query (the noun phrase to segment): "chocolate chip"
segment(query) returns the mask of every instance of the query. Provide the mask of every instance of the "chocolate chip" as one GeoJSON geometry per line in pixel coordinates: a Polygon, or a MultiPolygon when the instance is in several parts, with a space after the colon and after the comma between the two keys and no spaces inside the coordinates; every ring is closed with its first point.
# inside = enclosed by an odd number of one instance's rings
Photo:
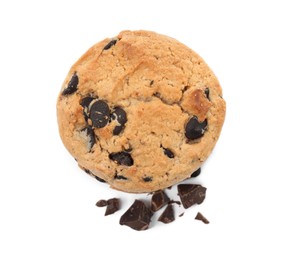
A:
{"type": "Polygon", "coordinates": [[[180,198],[184,208],[186,209],[190,207],[195,204],[201,204],[204,200],[205,198],[206,188],[200,185],[194,184],[180,184],[177,186],[178,190],[178,194],[180,198]]]}
{"type": "Polygon", "coordinates": [[[152,177],[143,177],[143,181],[146,182],[151,182],[152,181],[152,177]]]}
{"type": "Polygon", "coordinates": [[[155,192],[154,191],[151,201],[151,209],[154,213],[155,212],[167,204],[170,200],[164,191],[160,190],[155,192]]]}
{"type": "Polygon", "coordinates": [[[198,212],[195,218],[197,220],[199,220],[206,224],[209,224],[209,221],[199,212],[198,212]]]}
{"type": "Polygon", "coordinates": [[[92,174],[90,170],[84,168],[83,171],[84,169],[85,173],[89,174],[90,176],[92,174]]]}
{"type": "Polygon", "coordinates": [[[158,221],[163,222],[165,224],[167,224],[173,222],[175,219],[174,214],[174,210],[172,205],[170,203],[163,212],[158,219],[158,221]]]}
{"type": "Polygon", "coordinates": [[[122,152],[113,153],[109,154],[109,158],[117,163],[117,164],[122,165],[128,166],[132,166],[134,162],[130,154],[126,152],[122,151],[122,152]]]}
{"type": "Polygon", "coordinates": [[[127,122],[127,117],[126,113],[123,109],[119,107],[115,107],[113,112],[112,115],[118,122],[119,123],[123,125],[124,124],[127,122]]]}
{"type": "Polygon", "coordinates": [[[205,131],[207,127],[207,122],[206,118],[203,122],[199,122],[197,117],[195,116],[193,116],[188,122],[186,125],[185,130],[185,136],[189,139],[187,140],[192,140],[197,139],[203,136],[205,131]]]}
{"type": "Polygon", "coordinates": [[[139,200],[135,200],[134,202],[126,212],[121,216],[120,221],[120,225],[126,225],[131,228],[138,231],[144,230],[148,229],[151,219],[152,215],[152,212],[146,206],[143,202],[139,200]]]}
{"type": "Polygon", "coordinates": [[[126,113],[123,109],[119,107],[115,107],[113,113],[111,115],[111,120],[117,120],[117,121],[120,125],[115,127],[113,131],[114,136],[115,135],[118,135],[122,130],[124,126],[124,125],[127,121],[127,117],[126,113]]]}
{"type": "Polygon", "coordinates": [[[118,126],[115,126],[114,130],[113,131],[113,135],[119,135],[123,129],[125,127],[122,125],[118,126]]]}
{"type": "Polygon", "coordinates": [[[100,182],[105,183],[107,182],[103,179],[95,175],[94,174],[95,179],[99,181],[100,182]]]}
{"type": "Polygon", "coordinates": [[[110,110],[108,106],[104,101],[100,100],[98,100],[91,106],[90,111],[90,118],[92,122],[92,125],[96,128],[102,128],[106,126],[109,120],[110,114],[110,110]]]}
{"type": "Polygon", "coordinates": [[[90,151],[96,142],[96,137],[94,131],[91,127],[92,126],[88,126],[86,127],[80,131],[84,131],[83,132],[85,131],[87,138],[88,136],[89,142],[89,149],[90,151]]]}
{"type": "Polygon", "coordinates": [[[194,177],[192,178],[199,176],[201,172],[201,168],[199,168],[199,169],[192,173],[191,177],[194,177]]]}
{"type": "Polygon", "coordinates": [[[205,94],[208,100],[210,100],[209,95],[209,88],[206,88],[204,91],[205,94]]]}
{"type": "Polygon", "coordinates": [[[107,50],[111,48],[112,46],[116,44],[117,40],[115,39],[111,40],[103,49],[103,50],[107,50]]]}
{"type": "Polygon", "coordinates": [[[166,148],[162,148],[164,149],[164,153],[167,157],[172,158],[174,158],[174,153],[170,150],[166,148]]]}
{"type": "Polygon", "coordinates": [[[114,179],[123,180],[127,180],[127,178],[122,175],[118,175],[117,172],[114,177],[114,179]]]}
{"type": "Polygon", "coordinates": [[[120,204],[119,199],[115,198],[114,198],[107,200],[107,206],[105,214],[105,216],[110,215],[114,213],[119,210],[120,206],[120,204]]]}
{"type": "Polygon", "coordinates": [[[99,200],[96,204],[97,207],[102,207],[107,206],[107,201],[105,200],[99,200]]]}
{"type": "Polygon", "coordinates": [[[93,174],[90,170],[86,169],[83,170],[88,174],[92,176],[97,180],[100,182],[105,183],[107,182],[103,179],[93,174]]]}
{"type": "Polygon", "coordinates": [[[62,95],[69,95],[75,92],[77,89],[79,81],[78,77],[76,72],[73,73],[75,74],[73,74],[71,79],[68,84],[67,88],[64,89],[62,93],[62,95]]]}
{"type": "Polygon", "coordinates": [[[80,101],[80,105],[85,108],[88,108],[90,104],[94,99],[93,97],[86,97],[81,100],[80,101]]]}

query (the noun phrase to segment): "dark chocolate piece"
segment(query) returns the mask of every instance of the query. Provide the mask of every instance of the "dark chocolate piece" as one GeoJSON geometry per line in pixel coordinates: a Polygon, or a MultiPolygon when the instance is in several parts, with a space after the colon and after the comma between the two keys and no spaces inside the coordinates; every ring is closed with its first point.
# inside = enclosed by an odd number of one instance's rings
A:
{"type": "Polygon", "coordinates": [[[162,148],[164,149],[164,153],[167,157],[172,158],[174,158],[174,153],[170,150],[166,148],[162,148]]]}
{"type": "Polygon", "coordinates": [[[195,116],[193,116],[188,122],[185,127],[185,136],[189,139],[187,140],[192,140],[197,139],[203,136],[205,131],[207,127],[207,120],[206,118],[203,122],[199,122],[197,117],[195,116]]]}
{"type": "Polygon", "coordinates": [[[122,165],[128,166],[132,166],[134,162],[130,154],[126,152],[122,151],[122,152],[113,153],[109,154],[109,158],[117,163],[117,164],[122,165]]]}
{"type": "Polygon", "coordinates": [[[83,129],[82,130],[82,131],[86,131],[86,134],[89,139],[89,149],[90,151],[96,142],[96,137],[94,131],[91,127],[91,126],[88,125],[88,126],[83,129]]]}
{"type": "Polygon", "coordinates": [[[205,198],[206,188],[200,185],[194,184],[180,184],[177,186],[178,190],[178,194],[180,198],[184,208],[186,209],[190,207],[195,204],[201,204],[204,200],[205,198]]]}
{"type": "Polygon", "coordinates": [[[204,91],[205,94],[208,100],[210,100],[209,95],[210,91],[209,93],[209,88],[206,88],[204,91]]]}
{"type": "Polygon", "coordinates": [[[158,219],[158,221],[163,222],[165,224],[167,224],[173,222],[175,219],[174,214],[174,210],[172,205],[170,203],[163,212],[158,219]]]}
{"type": "Polygon", "coordinates": [[[107,206],[107,201],[105,200],[99,200],[96,204],[97,207],[103,207],[107,206]]]}
{"type": "Polygon", "coordinates": [[[167,204],[170,200],[164,191],[160,190],[155,192],[154,191],[151,201],[151,209],[154,213],[155,212],[167,204]]]}
{"type": "Polygon", "coordinates": [[[67,88],[64,89],[62,93],[62,95],[69,95],[73,93],[77,90],[79,81],[78,77],[76,72],[73,73],[75,74],[73,74],[71,79],[68,84],[67,88]]]}
{"type": "Polygon", "coordinates": [[[106,209],[105,216],[110,215],[114,213],[120,209],[120,204],[119,199],[115,198],[113,198],[108,200],[107,201],[107,207],[106,209]]]}
{"type": "Polygon", "coordinates": [[[211,223],[199,212],[198,212],[195,218],[196,220],[200,220],[204,223],[207,224],[211,223]]]}
{"type": "Polygon", "coordinates": [[[103,49],[104,50],[108,50],[109,49],[116,44],[117,40],[115,39],[111,40],[103,49]]]}
{"type": "Polygon", "coordinates": [[[152,177],[143,177],[144,182],[151,182],[152,181],[152,177]]]}
{"type": "Polygon", "coordinates": [[[184,215],[184,212],[183,212],[178,216],[181,217],[184,215]]]}
{"type": "Polygon", "coordinates": [[[144,230],[148,229],[151,219],[152,215],[152,212],[146,206],[143,202],[139,200],[135,200],[134,202],[126,212],[121,216],[120,221],[120,225],[126,225],[131,228],[138,231],[144,230]]]}
{"type": "Polygon", "coordinates": [[[100,182],[105,183],[107,182],[103,179],[95,175],[94,174],[95,179],[99,181],[100,182]]]}
{"type": "Polygon", "coordinates": [[[191,177],[194,178],[200,175],[201,171],[201,168],[199,168],[199,169],[192,173],[191,177]]]}

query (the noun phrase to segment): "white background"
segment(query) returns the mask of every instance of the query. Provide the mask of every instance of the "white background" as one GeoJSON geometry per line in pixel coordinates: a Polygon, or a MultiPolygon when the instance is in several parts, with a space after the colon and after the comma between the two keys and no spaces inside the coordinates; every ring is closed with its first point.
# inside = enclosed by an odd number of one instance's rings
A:
{"type": "Polygon", "coordinates": [[[10,1],[0,2],[0,116],[1,127],[0,142],[0,259],[141,259],[258,259],[282,259],[281,244],[282,237],[281,190],[281,146],[282,28],[281,1],[144,1],[103,0],[97,1],[10,1]],[[112,37],[125,29],[147,29],[171,36],[186,44],[201,55],[219,78],[227,105],[226,121],[219,141],[212,155],[203,167],[201,176],[194,181],[208,187],[205,203],[185,211],[185,215],[168,225],[153,223],[152,228],[143,232],[137,232],[118,224],[119,218],[136,197],[142,199],[142,195],[130,195],[113,190],[91,178],[78,169],[75,162],[62,145],[58,134],[56,118],[56,99],[63,81],[71,65],[93,44],[107,37],[112,37]],[[104,218],[104,210],[95,206],[97,199],[119,197],[123,202],[121,211],[104,218]],[[193,219],[199,210],[212,222],[208,225],[193,219]]]}

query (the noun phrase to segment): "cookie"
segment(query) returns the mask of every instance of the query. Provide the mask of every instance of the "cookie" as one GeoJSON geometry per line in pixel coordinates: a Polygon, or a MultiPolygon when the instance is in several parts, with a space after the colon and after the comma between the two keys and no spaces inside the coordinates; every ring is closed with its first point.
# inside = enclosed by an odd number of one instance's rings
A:
{"type": "Polygon", "coordinates": [[[111,39],[106,39],[96,44],[85,53],[71,68],[64,82],[57,101],[57,114],[60,136],[65,146],[78,163],[80,167],[90,174],[108,183],[112,188],[133,193],[150,192],[166,188],[190,177],[208,157],[218,140],[225,117],[225,102],[222,97],[222,90],[216,77],[201,57],[183,44],[172,38],[149,31],[123,31],[118,36],[111,39]]]}

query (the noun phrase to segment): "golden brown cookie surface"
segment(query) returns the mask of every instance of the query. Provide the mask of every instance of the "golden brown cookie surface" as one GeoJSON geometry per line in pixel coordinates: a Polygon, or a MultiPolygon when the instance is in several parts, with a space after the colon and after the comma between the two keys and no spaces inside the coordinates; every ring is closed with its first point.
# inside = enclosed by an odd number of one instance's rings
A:
{"type": "Polygon", "coordinates": [[[72,67],[62,87],[57,104],[57,112],[60,134],[65,146],[81,167],[109,183],[113,188],[129,192],[148,192],[165,188],[179,182],[188,177],[201,166],[212,150],[219,136],[224,121],[225,111],[225,103],[222,97],[221,87],[213,73],[200,57],[188,47],[169,37],[146,31],[124,31],[112,39],[106,39],[90,48],[72,67]]]}

